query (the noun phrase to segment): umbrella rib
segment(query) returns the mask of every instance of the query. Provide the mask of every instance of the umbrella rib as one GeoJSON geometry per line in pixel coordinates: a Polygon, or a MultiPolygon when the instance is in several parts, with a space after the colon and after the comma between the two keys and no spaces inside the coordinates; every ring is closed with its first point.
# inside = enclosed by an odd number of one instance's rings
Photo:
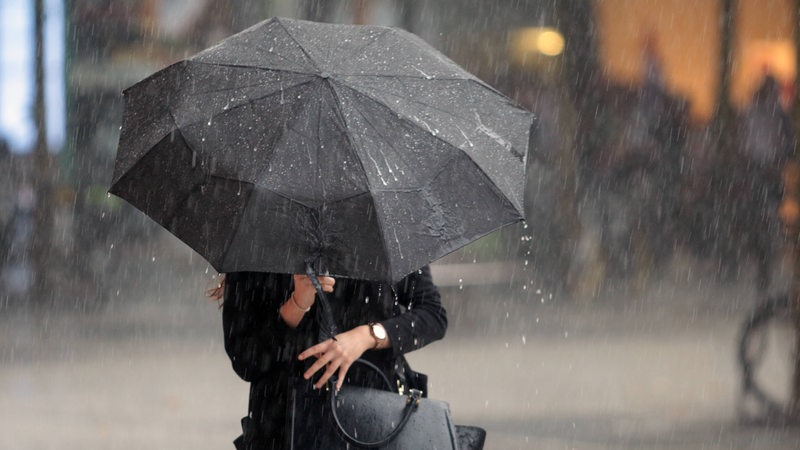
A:
{"type": "Polygon", "coordinates": [[[286,33],[295,43],[301,51],[306,57],[309,62],[318,70],[319,72],[320,68],[316,62],[296,38],[289,30],[282,21],[278,20],[277,23],[283,28],[286,33]]]}
{"type": "MultiPolygon", "coordinates": [[[[403,96],[395,94],[389,91],[383,91],[388,95],[405,100],[409,100],[409,103],[412,103],[422,105],[436,111],[440,112],[449,116],[454,116],[453,112],[419,100],[409,96],[403,96]]],[[[348,86],[375,101],[389,108],[389,106],[381,100],[366,92],[356,87],[348,86]]],[[[465,81],[477,84],[485,88],[487,87],[482,83],[477,83],[473,80],[465,79],[450,79],[447,81],[465,81]]],[[[416,79],[415,77],[407,77],[409,78],[416,79]]]]}
{"type": "MultiPolygon", "coordinates": [[[[208,93],[213,93],[226,92],[261,86],[263,86],[263,83],[255,83],[251,84],[247,84],[237,85],[233,87],[228,88],[210,89],[201,92],[205,94],[208,93]]],[[[311,79],[299,82],[293,84],[291,83],[286,86],[282,86],[283,89],[295,87],[312,81],[311,79]]],[[[278,72],[270,69],[262,69],[263,71],[268,72],[278,72]]],[[[299,74],[299,72],[295,72],[299,74]]]]}
{"type": "MultiPolygon", "coordinates": [[[[238,104],[216,114],[218,116],[223,116],[229,113],[237,110],[243,107],[253,105],[257,101],[269,98],[269,97],[278,95],[284,93],[280,90],[278,91],[272,92],[258,97],[248,98],[244,101],[238,104]]],[[[304,82],[292,85],[288,88],[292,89],[300,87],[304,85],[312,82],[312,80],[306,80],[304,82]]],[[[198,123],[203,121],[206,119],[200,119],[192,122],[189,122],[184,125],[188,125],[198,123]]],[[[178,126],[176,123],[176,127],[178,126]]],[[[173,118],[174,121],[174,115],[173,118]]]]}
{"type": "MultiPolygon", "coordinates": [[[[472,163],[480,172],[484,174],[486,179],[491,183],[493,190],[500,192],[503,197],[507,197],[497,185],[492,177],[479,165],[469,158],[472,163]]],[[[365,95],[372,99],[381,107],[386,108],[391,114],[393,110],[383,102],[369,95],[349,86],[347,87],[365,95]]],[[[443,143],[448,146],[458,149],[462,155],[466,153],[458,147],[437,136],[430,133],[426,133],[436,140],[443,143]]],[[[379,135],[384,136],[379,132],[380,128],[373,125],[368,117],[357,108],[354,108],[372,127],[379,135]]],[[[407,118],[402,116],[398,116],[399,119],[408,123],[414,127],[419,128],[416,124],[407,118]]],[[[446,163],[433,179],[439,176],[444,169],[448,167],[446,163]]],[[[455,154],[448,162],[456,158],[455,154]]]]}
{"type": "MultiPolygon", "coordinates": [[[[468,77],[441,77],[437,76],[431,77],[427,77],[421,74],[417,75],[384,74],[370,74],[360,73],[358,74],[338,74],[344,77],[373,78],[388,78],[393,80],[400,79],[408,79],[430,81],[469,81],[476,82],[476,80],[468,77]]],[[[479,82],[480,85],[485,83],[479,82]]]]}
{"type": "MultiPolygon", "coordinates": [[[[349,88],[371,99],[376,103],[386,108],[391,112],[395,111],[387,104],[380,99],[373,96],[367,92],[365,92],[355,87],[347,85],[349,88]]],[[[459,117],[454,115],[453,115],[451,111],[445,110],[424,102],[418,101],[416,103],[423,105],[431,109],[452,117],[459,117]]],[[[502,94],[498,94],[510,105],[521,110],[525,110],[523,108],[506,97],[502,94]]],[[[452,144],[432,133],[429,133],[435,138],[447,144],[460,149],[457,145],[452,144]]],[[[414,127],[419,128],[417,124],[409,120],[405,116],[398,115],[399,118],[413,125],[414,127]]],[[[464,80],[466,81],[476,83],[486,88],[488,87],[478,80],[477,82],[473,80],[464,80]]],[[[395,96],[403,99],[407,99],[410,97],[395,96]]],[[[497,92],[490,85],[488,89],[497,92]]],[[[512,154],[522,157],[516,154],[512,148],[512,154]]]]}
{"type": "MultiPolygon", "coordinates": [[[[345,116],[341,110],[342,103],[338,93],[334,84],[330,84],[332,94],[336,100],[334,103],[336,113],[346,128],[347,126],[347,121],[345,116]]],[[[381,238],[381,242],[384,243],[384,253],[387,257],[389,254],[389,250],[385,243],[387,242],[386,238],[387,236],[381,220],[376,220],[378,232],[381,238]]],[[[356,160],[360,166],[368,189],[366,193],[368,194],[373,191],[365,166],[361,158],[356,158],[356,160]]],[[[357,148],[356,142],[349,133],[344,133],[353,149],[357,148]]],[[[386,258],[387,269],[392,273],[392,258],[386,258]]],[[[380,211],[375,206],[374,196],[370,195],[376,216],[380,214],[380,211]]],[[[356,110],[363,116],[361,111],[356,110]]]]}
{"type": "MultiPolygon", "coordinates": [[[[343,77],[373,78],[407,79],[437,81],[470,81],[475,82],[493,90],[496,90],[480,80],[477,80],[467,74],[463,77],[452,76],[444,77],[436,76],[429,78],[423,75],[380,74],[356,73],[349,74],[347,73],[337,73],[343,77]]],[[[292,74],[305,75],[307,76],[312,75],[308,71],[251,66],[239,64],[201,61],[192,61],[192,63],[218,67],[238,68],[243,69],[278,72],[292,74]]]]}
{"type": "Polygon", "coordinates": [[[196,61],[192,60],[193,64],[198,64],[216,67],[221,67],[243,69],[265,71],[277,72],[284,73],[305,75],[307,76],[311,75],[309,72],[300,70],[282,69],[273,68],[267,67],[260,67],[248,65],[229,63],[216,62],[196,61]]]}
{"type": "MultiPolygon", "coordinates": [[[[383,38],[393,32],[390,28],[386,27],[385,29],[381,30],[380,34],[376,36],[370,41],[364,45],[360,46],[358,49],[354,49],[353,54],[363,54],[367,48],[376,44],[377,44],[379,39],[383,38]]],[[[331,51],[335,50],[332,46],[331,51]]]]}
{"type": "MultiPolygon", "coordinates": [[[[485,175],[485,177],[491,184],[490,189],[497,195],[506,201],[509,201],[503,192],[485,172],[485,171],[470,158],[469,162],[485,175]]],[[[442,175],[450,166],[452,161],[455,161],[459,155],[465,155],[462,150],[461,153],[454,153],[440,168],[431,179],[427,186],[442,175]]],[[[379,135],[383,137],[386,142],[392,142],[380,132],[381,128],[376,126],[369,117],[358,108],[354,108],[367,124],[379,135]]],[[[412,189],[375,189],[373,191],[388,192],[421,192],[424,188],[416,188],[412,189]]],[[[388,242],[386,239],[386,233],[380,220],[377,221],[379,232],[382,238],[381,242],[388,242]]],[[[458,148],[438,137],[430,135],[435,139],[449,146],[458,148]]],[[[382,102],[375,100],[379,105],[391,112],[391,108],[382,102]]],[[[391,274],[391,258],[387,258],[388,268],[391,274]]],[[[407,122],[413,126],[417,125],[403,117],[400,119],[407,122]]],[[[341,102],[337,101],[337,111],[341,114],[338,108],[341,102]]],[[[389,254],[388,248],[383,248],[387,255],[389,254]]],[[[362,170],[367,171],[363,168],[363,164],[359,158],[359,162],[362,166],[362,170]]],[[[375,214],[379,214],[377,208],[375,214]]]]}
{"type": "MultiPolygon", "coordinates": [[[[388,105],[382,101],[362,91],[351,86],[346,86],[346,87],[355,91],[373,100],[376,104],[385,109],[391,114],[397,116],[401,120],[409,124],[414,128],[419,129],[420,127],[416,123],[401,115],[396,114],[394,110],[388,105]]],[[[445,140],[431,133],[426,133],[435,139],[447,145],[461,150],[460,148],[445,140]]],[[[368,121],[370,120],[360,110],[358,113],[368,121]]],[[[446,110],[442,112],[449,114],[446,110]]],[[[377,130],[380,128],[372,126],[377,130]]]]}

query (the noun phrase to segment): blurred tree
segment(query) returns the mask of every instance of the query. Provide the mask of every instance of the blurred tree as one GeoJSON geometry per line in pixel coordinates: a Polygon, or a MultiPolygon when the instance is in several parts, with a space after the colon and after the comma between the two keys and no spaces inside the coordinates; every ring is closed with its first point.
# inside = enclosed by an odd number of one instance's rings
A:
{"type": "Polygon", "coordinates": [[[44,74],[44,13],[43,0],[35,0],[35,25],[34,29],[36,50],[35,65],[35,118],[37,133],[36,145],[34,152],[35,174],[34,179],[36,196],[35,219],[35,236],[33,240],[32,255],[35,270],[34,281],[33,299],[38,302],[43,302],[51,292],[48,275],[49,271],[52,223],[52,159],[47,144],[47,130],[45,109],[44,74]]]}

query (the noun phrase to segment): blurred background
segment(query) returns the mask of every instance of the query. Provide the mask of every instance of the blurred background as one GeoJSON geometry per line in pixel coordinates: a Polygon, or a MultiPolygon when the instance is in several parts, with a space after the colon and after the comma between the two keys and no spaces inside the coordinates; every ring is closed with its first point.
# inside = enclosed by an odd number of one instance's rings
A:
{"type": "Polygon", "coordinates": [[[219,306],[205,297],[217,274],[201,258],[126,203],[107,194],[121,122],[122,90],[158,70],[271,16],[398,26],[413,32],[532,112],[538,117],[536,179],[527,180],[528,222],[495,233],[435,263],[434,274],[450,314],[448,338],[409,356],[413,366],[431,377],[431,396],[449,401],[456,421],[486,427],[490,449],[723,448],[800,449],[800,372],[797,353],[797,277],[800,180],[796,152],[800,1],[790,0],[2,0],[0,10],[0,290],[0,447],[19,449],[231,448],[247,409],[247,385],[236,377],[223,350],[219,306]],[[744,330],[759,332],[742,346],[744,330]]]}

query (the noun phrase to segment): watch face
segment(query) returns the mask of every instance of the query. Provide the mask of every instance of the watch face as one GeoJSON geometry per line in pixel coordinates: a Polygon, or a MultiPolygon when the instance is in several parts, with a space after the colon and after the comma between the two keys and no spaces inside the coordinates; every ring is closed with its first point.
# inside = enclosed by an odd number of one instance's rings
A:
{"type": "Polygon", "coordinates": [[[373,324],[371,328],[374,335],[377,339],[382,340],[386,339],[386,332],[382,325],[377,324],[373,324]]]}

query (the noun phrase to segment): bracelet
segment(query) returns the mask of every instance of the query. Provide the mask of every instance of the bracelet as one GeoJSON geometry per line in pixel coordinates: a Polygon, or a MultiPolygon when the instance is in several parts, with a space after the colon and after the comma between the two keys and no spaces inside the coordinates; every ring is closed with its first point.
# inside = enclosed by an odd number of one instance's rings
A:
{"type": "Polygon", "coordinates": [[[309,312],[311,308],[311,306],[304,308],[298,303],[294,296],[294,291],[290,297],[290,299],[296,308],[297,308],[304,313],[309,312]]]}

